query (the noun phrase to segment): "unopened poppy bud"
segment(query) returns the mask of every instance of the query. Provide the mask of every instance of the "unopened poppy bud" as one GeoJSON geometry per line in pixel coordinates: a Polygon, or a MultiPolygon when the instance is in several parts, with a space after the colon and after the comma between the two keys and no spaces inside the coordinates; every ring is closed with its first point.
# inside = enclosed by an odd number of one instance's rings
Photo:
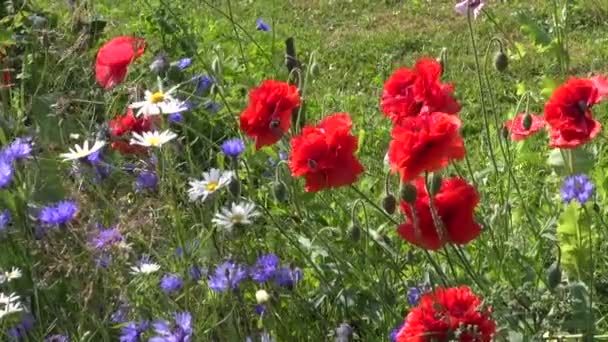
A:
{"type": "Polygon", "coordinates": [[[600,208],[598,204],[595,201],[593,204],[593,210],[597,213],[601,212],[600,211],[600,208]]]}
{"type": "Polygon", "coordinates": [[[505,139],[508,139],[510,134],[509,129],[505,126],[503,126],[501,130],[502,137],[505,139]]]}
{"type": "Polygon", "coordinates": [[[316,60],[313,60],[313,61],[310,68],[310,74],[315,77],[319,75],[320,73],[320,68],[316,60]]]}
{"type": "Polygon", "coordinates": [[[261,289],[261,290],[256,291],[255,295],[257,303],[259,304],[263,304],[267,303],[270,299],[270,296],[266,290],[261,289]]]}
{"type": "Polygon", "coordinates": [[[169,62],[167,56],[163,54],[159,54],[153,61],[150,65],[149,67],[152,72],[156,74],[160,74],[164,72],[168,67],[169,66],[169,62]]]}
{"type": "Polygon", "coordinates": [[[528,113],[526,113],[523,119],[522,125],[525,130],[529,130],[532,124],[532,116],[528,113]]]}
{"type": "Polygon", "coordinates": [[[273,193],[274,197],[277,202],[285,202],[287,199],[287,190],[286,185],[281,181],[279,181],[274,183],[273,188],[273,193]]]}
{"type": "Polygon", "coordinates": [[[401,200],[411,204],[415,203],[417,195],[417,191],[414,185],[413,185],[409,183],[402,183],[400,187],[400,196],[401,200]]]}
{"type": "Polygon", "coordinates": [[[508,67],[508,63],[509,63],[507,55],[501,49],[500,51],[496,53],[494,60],[494,64],[497,71],[501,72],[505,71],[508,67]]]}
{"type": "Polygon", "coordinates": [[[438,193],[441,187],[443,181],[442,176],[438,173],[433,173],[431,177],[430,185],[430,189],[428,189],[429,193],[434,196],[438,193]]]}
{"type": "Polygon", "coordinates": [[[228,186],[228,187],[230,194],[236,198],[239,198],[241,193],[241,183],[238,177],[232,177],[232,178],[228,186]]]}
{"type": "Polygon", "coordinates": [[[444,46],[441,50],[439,55],[436,60],[440,65],[442,69],[442,72],[444,72],[447,66],[447,48],[445,47],[444,46]]]}
{"type": "Polygon", "coordinates": [[[394,214],[396,207],[396,199],[392,194],[388,194],[383,198],[382,203],[382,205],[384,209],[387,213],[391,215],[394,214]]]}
{"type": "Polygon", "coordinates": [[[211,69],[213,71],[214,75],[218,77],[219,78],[222,74],[222,67],[220,58],[216,56],[212,62],[211,69]]]}
{"type": "Polygon", "coordinates": [[[357,242],[355,241],[359,241],[361,236],[361,230],[359,226],[359,225],[353,222],[348,229],[348,234],[351,240],[357,242]]]}
{"type": "Polygon", "coordinates": [[[552,264],[551,264],[547,270],[547,284],[551,290],[555,289],[561,282],[562,272],[559,264],[557,261],[552,264]]]}

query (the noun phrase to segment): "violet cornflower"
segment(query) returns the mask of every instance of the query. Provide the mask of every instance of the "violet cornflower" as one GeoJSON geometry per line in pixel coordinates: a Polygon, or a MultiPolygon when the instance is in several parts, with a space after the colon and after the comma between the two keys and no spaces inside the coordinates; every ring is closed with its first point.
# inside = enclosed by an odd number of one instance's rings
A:
{"type": "Polygon", "coordinates": [[[258,258],[255,265],[250,270],[251,277],[254,281],[259,283],[263,283],[267,281],[273,277],[279,265],[279,258],[274,254],[266,254],[268,255],[263,255],[258,258]]]}
{"type": "Polygon", "coordinates": [[[267,32],[271,30],[271,27],[260,18],[259,17],[256,21],[256,29],[260,31],[267,32]]]}
{"type": "Polygon", "coordinates": [[[50,226],[56,226],[63,225],[67,223],[74,218],[78,210],[78,206],[76,202],[70,201],[62,201],[42,208],[39,214],[38,219],[43,224],[50,226]]]}
{"type": "Polygon", "coordinates": [[[589,200],[590,200],[593,194],[595,186],[589,179],[585,174],[581,174],[566,178],[561,189],[561,192],[564,203],[568,204],[573,200],[577,201],[581,204],[585,204],[589,200]]]}
{"type": "Polygon", "coordinates": [[[236,289],[241,281],[246,277],[247,273],[246,269],[243,266],[232,261],[226,261],[218,266],[215,271],[211,276],[210,274],[208,285],[210,289],[217,292],[221,292],[225,291],[230,288],[232,289],[236,289]]]}

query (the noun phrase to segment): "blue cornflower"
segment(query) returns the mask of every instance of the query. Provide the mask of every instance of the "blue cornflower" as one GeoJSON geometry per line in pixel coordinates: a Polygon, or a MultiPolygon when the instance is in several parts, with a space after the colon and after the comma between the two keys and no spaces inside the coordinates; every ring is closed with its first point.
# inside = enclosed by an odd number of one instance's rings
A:
{"type": "Polygon", "coordinates": [[[8,162],[4,157],[0,157],[0,188],[4,188],[8,185],[9,185],[12,180],[13,174],[13,169],[11,164],[9,160],[8,162]]]}
{"type": "Polygon", "coordinates": [[[95,249],[102,250],[106,249],[110,247],[115,244],[124,240],[124,238],[120,231],[116,227],[112,227],[105,230],[102,226],[97,232],[97,233],[92,239],[91,244],[95,249]]]}
{"type": "Polygon", "coordinates": [[[417,304],[421,297],[422,293],[421,289],[417,287],[412,287],[408,289],[407,296],[408,303],[413,306],[417,304]]]}
{"type": "Polygon", "coordinates": [[[65,224],[74,218],[78,210],[78,206],[75,202],[71,201],[63,201],[55,204],[50,205],[41,209],[38,219],[40,222],[46,225],[52,226],[65,224]]]}
{"type": "Polygon", "coordinates": [[[256,304],[255,309],[256,314],[260,316],[262,316],[266,311],[266,306],[263,304],[256,304]]]}
{"type": "Polygon", "coordinates": [[[102,161],[101,149],[90,154],[86,157],[86,161],[88,161],[91,165],[95,165],[102,161]]]}
{"type": "Polygon", "coordinates": [[[44,339],[44,342],[69,342],[69,338],[67,336],[63,335],[51,335],[53,336],[49,336],[44,339]]]}
{"type": "Polygon", "coordinates": [[[267,32],[271,30],[271,27],[260,18],[259,17],[256,21],[256,28],[257,30],[267,32]]]}
{"type": "Polygon", "coordinates": [[[188,312],[175,313],[175,326],[172,330],[169,322],[162,320],[157,321],[153,323],[154,331],[159,335],[149,339],[148,342],[190,342],[192,338],[192,315],[188,312]]]}
{"type": "Polygon", "coordinates": [[[170,294],[180,290],[183,286],[183,282],[179,275],[175,274],[165,274],[162,278],[160,284],[161,288],[166,294],[170,294]]]}
{"type": "Polygon", "coordinates": [[[111,314],[110,319],[112,323],[122,323],[126,322],[128,313],[129,307],[127,302],[121,300],[119,303],[118,307],[115,312],[111,314]]]}
{"type": "Polygon", "coordinates": [[[400,325],[392,330],[391,331],[389,335],[389,340],[392,342],[396,342],[397,340],[397,336],[399,332],[402,328],[404,326],[404,322],[403,321],[400,325]]]}
{"type": "Polygon", "coordinates": [[[7,209],[0,211],[0,232],[4,231],[7,227],[11,220],[11,215],[9,210],[7,209]]]}
{"type": "Polygon", "coordinates": [[[216,113],[221,109],[221,105],[219,103],[211,101],[208,102],[204,104],[204,106],[205,109],[212,113],[216,113]]]}
{"type": "Polygon", "coordinates": [[[121,328],[121,332],[119,340],[121,342],[137,342],[141,341],[141,337],[148,328],[150,323],[144,321],[138,324],[133,322],[130,322],[125,326],[121,328]]]}
{"type": "Polygon", "coordinates": [[[595,188],[593,183],[589,179],[586,175],[582,174],[566,178],[562,187],[561,192],[564,203],[569,203],[573,200],[577,200],[581,204],[586,203],[592,196],[595,188]]]}
{"type": "Polygon", "coordinates": [[[189,67],[192,63],[192,59],[190,58],[183,58],[181,59],[174,64],[181,70],[183,70],[189,67]]]}
{"type": "Polygon", "coordinates": [[[183,119],[182,112],[178,112],[170,114],[167,116],[169,123],[171,123],[173,124],[182,122],[183,119]]]}
{"type": "Polygon", "coordinates": [[[155,172],[149,171],[142,171],[138,176],[135,182],[134,187],[136,192],[140,192],[145,190],[156,191],[158,186],[158,177],[155,172]]]}
{"type": "Polygon", "coordinates": [[[268,254],[259,257],[254,265],[250,271],[252,279],[259,283],[263,283],[267,281],[272,278],[276,271],[279,265],[279,258],[274,254],[268,254]]]}
{"type": "Polygon", "coordinates": [[[27,338],[28,332],[32,330],[34,326],[35,320],[32,315],[28,313],[24,313],[21,318],[21,322],[18,324],[12,327],[7,330],[7,335],[11,338],[15,340],[23,340],[27,338]]]}
{"type": "Polygon", "coordinates": [[[107,253],[102,253],[102,254],[95,258],[95,262],[97,266],[97,267],[106,268],[110,266],[112,259],[112,255],[107,253]]]}
{"type": "Polygon", "coordinates": [[[245,149],[245,145],[243,141],[242,140],[238,138],[233,138],[235,139],[231,139],[224,141],[221,147],[224,154],[229,157],[235,158],[239,156],[244,150],[245,149]]]}
{"type": "Polygon", "coordinates": [[[31,155],[32,149],[31,144],[28,139],[21,138],[17,138],[8,146],[4,149],[2,151],[0,154],[8,161],[18,160],[26,158],[31,155]]]}
{"type": "Polygon", "coordinates": [[[195,85],[195,89],[194,93],[196,97],[201,96],[201,94],[209,89],[213,85],[214,81],[215,80],[211,77],[206,75],[200,75],[192,78],[192,81],[195,85]]]}
{"type": "Polygon", "coordinates": [[[209,278],[209,288],[217,292],[223,292],[229,288],[236,289],[239,283],[246,277],[247,273],[246,269],[242,266],[232,261],[226,261],[218,266],[213,274],[209,278]]]}
{"type": "Polygon", "coordinates": [[[280,286],[286,287],[292,289],[303,277],[303,273],[301,269],[297,268],[283,267],[276,271],[274,276],[276,283],[280,286]]]}
{"type": "Polygon", "coordinates": [[[191,278],[193,281],[197,281],[201,279],[203,276],[207,275],[207,269],[199,267],[200,266],[194,265],[189,268],[189,274],[191,278]]]}

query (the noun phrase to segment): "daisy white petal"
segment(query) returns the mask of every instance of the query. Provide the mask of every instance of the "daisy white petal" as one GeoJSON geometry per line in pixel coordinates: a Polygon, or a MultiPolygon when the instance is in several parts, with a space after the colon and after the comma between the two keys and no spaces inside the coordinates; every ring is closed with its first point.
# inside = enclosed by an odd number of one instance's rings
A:
{"type": "Polygon", "coordinates": [[[189,182],[190,187],[188,190],[188,194],[191,201],[195,201],[199,199],[205,201],[210,196],[230,183],[233,176],[233,171],[222,171],[218,169],[212,169],[207,172],[203,172],[203,180],[194,180],[189,182]]]}
{"type": "Polygon", "coordinates": [[[255,209],[255,204],[248,202],[243,202],[236,204],[237,203],[232,203],[230,208],[226,207],[216,214],[212,220],[212,222],[228,231],[232,231],[235,226],[244,225],[248,225],[252,223],[251,219],[259,215],[259,213],[255,209]]]}
{"type": "Polygon", "coordinates": [[[130,144],[140,145],[147,147],[159,147],[168,142],[176,138],[178,135],[168,130],[161,132],[156,131],[150,132],[145,132],[141,135],[137,133],[133,133],[133,137],[130,142],[130,144]]]}
{"type": "Polygon", "coordinates": [[[74,148],[70,148],[68,153],[64,153],[60,154],[64,161],[75,160],[81,159],[86,157],[98,151],[105,146],[105,142],[96,140],[92,147],[90,149],[88,141],[84,142],[82,147],[77,143],[74,148]]]}

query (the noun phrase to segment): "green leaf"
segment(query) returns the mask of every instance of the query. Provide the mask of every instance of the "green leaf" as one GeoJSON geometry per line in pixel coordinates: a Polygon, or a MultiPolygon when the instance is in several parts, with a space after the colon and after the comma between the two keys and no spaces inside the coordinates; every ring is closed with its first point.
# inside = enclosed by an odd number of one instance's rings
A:
{"type": "Polygon", "coordinates": [[[544,76],[540,83],[541,90],[540,93],[543,97],[548,99],[552,94],[557,87],[557,82],[553,79],[544,76]]]}
{"type": "Polygon", "coordinates": [[[564,269],[571,275],[578,274],[578,269],[576,253],[579,247],[577,241],[578,224],[580,215],[580,206],[577,201],[572,201],[561,214],[557,230],[557,235],[561,252],[561,263],[564,269]]]}

